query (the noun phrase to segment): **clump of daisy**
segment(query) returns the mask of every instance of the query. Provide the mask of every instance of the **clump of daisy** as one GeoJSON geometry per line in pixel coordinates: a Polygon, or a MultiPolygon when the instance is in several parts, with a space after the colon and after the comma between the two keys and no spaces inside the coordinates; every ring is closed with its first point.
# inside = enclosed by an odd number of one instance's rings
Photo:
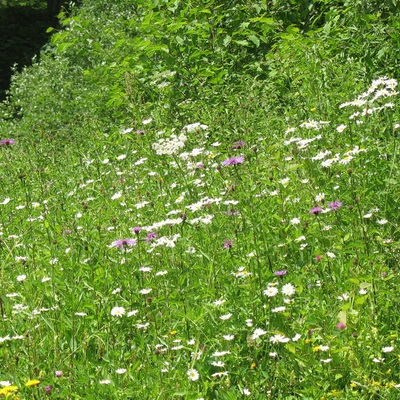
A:
{"type": "Polygon", "coordinates": [[[187,371],[187,373],[189,380],[193,381],[197,381],[199,378],[199,374],[197,370],[192,368],[187,371]]]}
{"type": "Polygon", "coordinates": [[[117,307],[113,307],[111,311],[111,315],[114,316],[118,317],[122,317],[125,313],[126,312],[124,307],[115,306],[117,307]]]}
{"type": "Polygon", "coordinates": [[[286,296],[291,296],[295,294],[295,287],[290,283],[283,285],[281,289],[282,294],[284,294],[286,296]]]}
{"type": "Polygon", "coordinates": [[[263,291],[263,294],[269,297],[273,297],[280,291],[274,286],[268,286],[266,290],[263,291]]]}
{"type": "Polygon", "coordinates": [[[115,371],[115,372],[120,375],[124,374],[127,370],[124,368],[120,368],[115,371]]]}

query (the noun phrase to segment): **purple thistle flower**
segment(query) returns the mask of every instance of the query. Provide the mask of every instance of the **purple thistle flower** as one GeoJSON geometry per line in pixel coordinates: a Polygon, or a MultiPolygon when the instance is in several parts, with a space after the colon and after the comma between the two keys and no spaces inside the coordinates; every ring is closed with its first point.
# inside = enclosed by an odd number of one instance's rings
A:
{"type": "Polygon", "coordinates": [[[234,165],[242,164],[244,161],[244,157],[242,156],[238,156],[240,157],[233,157],[226,160],[222,162],[222,164],[223,166],[234,165]]]}
{"type": "Polygon", "coordinates": [[[285,270],[278,270],[280,271],[275,271],[274,274],[275,276],[279,276],[279,277],[283,276],[287,274],[287,271],[285,270]]]}
{"type": "Polygon", "coordinates": [[[226,240],[224,243],[223,247],[224,249],[228,249],[232,247],[233,245],[233,241],[231,240],[226,240]]]}
{"type": "Polygon", "coordinates": [[[146,133],[142,130],[136,130],[136,134],[140,135],[144,135],[146,133]]]}
{"type": "Polygon", "coordinates": [[[150,243],[152,241],[159,236],[155,233],[153,232],[149,232],[151,233],[148,233],[147,237],[145,238],[146,242],[150,243]]]}
{"type": "Polygon", "coordinates": [[[137,240],[135,239],[119,239],[113,242],[112,241],[111,247],[115,247],[121,249],[122,249],[129,246],[134,246],[137,244],[137,240]]]}
{"type": "Polygon", "coordinates": [[[317,215],[322,212],[322,208],[318,206],[317,206],[313,208],[308,212],[311,214],[317,215]]]}
{"type": "Polygon", "coordinates": [[[337,329],[339,330],[343,330],[347,328],[347,327],[343,322],[339,322],[336,326],[337,329]]]}
{"type": "Polygon", "coordinates": [[[140,230],[141,232],[141,227],[135,226],[137,227],[133,227],[132,230],[135,234],[139,234],[140,230]]]}
{"type": "Polygon", "coordinates": [[[328,204],[328,205],[332,210],[337,211],[342,205],[342,203],[341,202],[336,200],[336,201],[333,202],[328,204]]]}
{"type": "Polygon", "coordinates": [[[232,144],[232,149],[239,149],[244,147],[245,146],[245,142],[243,141],[236,141],[238,142],[234,142],[233,146],[232,144]]]}
{"type": "Polygon", "coordinates": [[[240,212],[238,211],[232,210],[228,210],[226,213],[227,216],[236,216],[240,215],[240,212]]]}
{"type": "Polygon", "coordinates": [[[15,144],[15,141],[12,139],[3,139],[5,140],[0,140],[0,145],[8,146],[11,145],[15,144]]]}
{"type": "Polygon", "coordinates": [[[53,388],[51,385],[47,385],[45,388],[45,393],[46,395],[50,395],[52,391],[52,387],[53,388]]]}

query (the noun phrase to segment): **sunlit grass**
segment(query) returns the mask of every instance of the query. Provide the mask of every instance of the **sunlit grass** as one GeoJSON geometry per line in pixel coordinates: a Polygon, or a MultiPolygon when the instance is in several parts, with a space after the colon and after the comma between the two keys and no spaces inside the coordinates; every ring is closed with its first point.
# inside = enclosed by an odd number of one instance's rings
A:
{"type": "Polygon", "coordinates": [[[398,280],[397,159],[396,81],[385,78],[376,81],[354,103],[339,105],[320,121],[313,110],[308,121],[300,121],[279,131],[270,128],[261,133],[249,129],[231,136],[218,133],[223,125],[188,120],[186,126],[165,126],[155,113],[140,126],[119,128],[95,141],[68,144],[62,152],[44,142],[32,146],[29,140],[1,143],[2,195],[0,199],[2,256],[0,273],[2,322],[0,330],[1,394],[7,398],[157,398],[161,399],[314,398],[396,398],[400,382],[398,375],[398,280]]]}

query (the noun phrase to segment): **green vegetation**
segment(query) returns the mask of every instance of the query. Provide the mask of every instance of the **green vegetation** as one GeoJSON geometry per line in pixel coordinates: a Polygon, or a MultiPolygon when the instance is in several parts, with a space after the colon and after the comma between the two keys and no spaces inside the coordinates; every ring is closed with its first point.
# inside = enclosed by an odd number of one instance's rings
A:
{"type": "Polygon", "coordinates": [[[59,16],[62,29],[49,29],[51,41],[32,66],[14,75],[7,99],[0,106],[1,123],[0,272],[0,398],[19,399],[344,399],[399,398],[399,253],[397,136],[400,129],[397,92],[399,49],[398,1],[236,1],[122,0],[115,2],[88,0],[59,16]]]}

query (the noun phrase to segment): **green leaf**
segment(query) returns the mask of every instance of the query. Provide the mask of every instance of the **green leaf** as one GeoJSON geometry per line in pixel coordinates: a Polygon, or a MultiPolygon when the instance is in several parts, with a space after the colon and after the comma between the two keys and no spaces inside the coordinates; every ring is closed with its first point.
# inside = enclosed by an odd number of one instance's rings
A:
{"type": "Polygon", "coordinates": [[[363,295],[365,296],[358,297],[355,301],[355,304],[360,305],[364,304],[367,299],[367,296],[363,295]]]}
{"type": "Polygon", "coordinates": [[[285,346],[286,349],[290,352],[294,354],[296,353],[296,346],[292,343],[287,343],[285,346]]]}
{"type": "Polygon", "coordinates": [[[254,35],[250,35],[249,34],[248,39],[251,41],[257,46],[255,47],[259,47],[260,43],[260,41],[258,37],[254,35]]]}
{"type": "Polygon", "coordinates": [[[51,42],[53,45],[58,43],[62,41],[69,36],[69,32],[59,32],[55,34],[54,34],[51,39],[51,42]]]}
{"type": "Polygon", "coordinates": [[[368,282],[361,282],[359,285],[360,289],[367,289],[372,287],[372,284],[368,282]]]}
{"type": "Polygon", "coordinates": [[[213,84],[221,84],[223,81],[222,77],[226,75],[228,71],[227,70],[223,70],[219,72],[218,75],[211,79],[209,82],[213,84]]]}
{"type": "Polygon", "coordinates": [[[70,42],[66,43],[62,43],[57,46],[57,50],[61,53],[65,51],[70,47],[73,46],[74,43],[70,42]]]}
{"type": "Polygon", "coordinates": [[[385,48],[383,48],[379,50],[377,54],[377,58],[380,59],[385,55],[386,52],[387,54],[387,49],[385,48]]]}
{"type": "MultiPolygon", "coordinates": [[[[345,310],[338,312],[338,316],[339,322],[340,322],[346,325],[347,323],[347,312],[345,310]]],[[[350,308],[350,303],[348,303],[348,304],[350,308]]]]}
{"type": "Polygon", "coordinates": [[[253,22],[260,22],[268,25],[272,25],[270,26],[273,27],[277,26],[277,24],[273,18],[259,17],[255,17],[257,18],[251,18],[250,21],[253,22]]]}
{"type": "Polygon", "coordinates": [[[198,76],[204,77],[208,77],[216,75],[215,74],[215,72],[209,69],[203,69],[205,70],[201,70],[198,74],[198,76]]]}
{"type": "Polygon", "coordinates": [[[234,40],[234,42],[242,46],[248,46],[249,44],[250,43],[246,40],[234,40]]]}
{"type": "Polygon", "coordinates": [[[226,48],[229,45],[232,39],[230,35],[226,35],[224,39],[223,40],[223,44],[226,48]]]}
{"type": "Polygon", "coordinates": [[[299,28],[293,25],[289,25],[286,29],[286,32],[290,34],[297,34],[300,30],[299,28]]]}
{"type": "Polygon", "coordinates": [[[350,301],[349,303],[347,303],[343,304],[341,308],[342,308],[342,311],[346,311],[350,309],[351,305],[350,301]]]}

